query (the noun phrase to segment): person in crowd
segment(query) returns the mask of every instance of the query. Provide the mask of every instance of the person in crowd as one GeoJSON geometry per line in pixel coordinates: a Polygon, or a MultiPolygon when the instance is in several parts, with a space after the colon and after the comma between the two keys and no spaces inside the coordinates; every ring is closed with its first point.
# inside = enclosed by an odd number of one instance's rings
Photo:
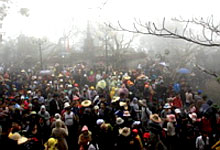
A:
{"type": "Polygon", "coordinates": [[[49,138],[47,142],[44,144],[45,150],[59,150],[57,146],[58,140],[54,138],[49,138]]]}
{"type": "Polygon", "coordinates": [[[168,119],[167,126],[167,141],[168,149],[170,150],[174,150],[177,148],[175,147],[176,141],[176,130],[175,125],[176,119],[174,114],[169,114],[171,115],[167,115],[167,121],[168,119]]]}
{"type": "Polygon", "coordinates": [[[190,89],[185,93],[186,101],[186,106],[188,107],[194,102],[192,90],[190,89]]]}
{"type": "Polygon", "coordinates": [[[92,135],[91,130],[90,132],[88,128],[85,124],[82,128],[81,133],[79,136],[78,140],[79,148],[80,146],[79,150],[87,150],[89,146],[89,144],[92,140],[92,135]]]}
{"type": "Polygon", "coordinates": [[[46,109],[45,105],[41,105],[40,110],[38,113],[39,116],[43,117],[46,122],[46,125],[49,126],[50,126],[50,115],[48,111],[46,111],[46,109]]]}
{"type": "Polygon", "coordinates": [[[148,120],[149,122],[150,115],[152,115],[152,112],[147,105],[147,103],[146,99],[142,99],[144,100],[139,100],[139,101],[141,108],[141,121],[144,128],[148,127],[147,126],[148,120]]]}
{"type": "Polygon", "coordinates": [[[173,99],[173,107],[178,108],[180,108],[180,110],[183,106],[182,101],[180,95],[181,94],[176,94],[176,95],[173,99]]]}
{"type": "Polygon", "coordinates": [[[131,115],[133,115],[133,118],[136,120],[140,120],[140,114],[141,110],[138,103],[138,100],[135,96],[130,104],[131,111],[131,115]]]}
{"type": "Polygon", "coordinates": [[[21,66],[17,67],[6,66],[0,74],[0,144],[1,148],[25,150],[29,147],[33,149],[40,150],[46,149],[51,150],[68,150],[66,149],[77,150],[81,149],[88,150],[137,150],[198,149],[216,149],[220,146],[218,142],[220,135],[220,113],[219,105],[206,94],[206,91],[201,91],[185,78],[175,81],[171,80],[168,74],[163,74],[156,64],[150,63],[134,70],[120,69],[115,70],[110,67],[107,72],[103,65],[95,66],[87,65],[83,63],[79,63],[73,67],[65,65],[65,67],[56,64],[47,69],[51,70],[52,74],[43,74],[37,67],[27,70],[21,66]]]}
{"type": "Polygon", "coordinates": [[[10,138],[9,139],[9,134],[11,130],[11,126],[10,122],[6,121],[4,122],[2,122],[1,125],[1,132],[0,145],[2,150],[7,150],[12,149],[10,150],[18,149],[18,145],[16,141],[10,138]]]}
{"type": "Polygon", "coordinates": [[[196,149],[201,150],[206,150],[210,149],[209,144],[209,138],[207,133],[205,132],[201,132],[203,133],[196,138],[196,144],[195,142],[196,146],[195,145],[196,149]]]}
{"type": "Polygon", "coordinates": [[[68,150],[68,146],[66,140],[67,135],[68,137],[68,130],[66,126],[64,127],[66,128],[62,128],[62,122],[59,120],[57,120],[55,124],[55,128],[52,129],[52,137],[53,137],[58,140],[57,146],[59,150],[68,150]]]}

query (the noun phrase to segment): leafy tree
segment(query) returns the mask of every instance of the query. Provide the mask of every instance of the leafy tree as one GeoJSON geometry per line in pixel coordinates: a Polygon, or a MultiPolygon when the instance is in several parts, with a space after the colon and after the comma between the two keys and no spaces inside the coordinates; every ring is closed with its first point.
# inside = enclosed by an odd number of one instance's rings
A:
{"type": "Polygon", "coordinates": [[[0,0],[0,18],[1,24],[2,22],[7,15],[7,11],[8,11],[10,4],[9,6],[10,0],[0,0]]]}

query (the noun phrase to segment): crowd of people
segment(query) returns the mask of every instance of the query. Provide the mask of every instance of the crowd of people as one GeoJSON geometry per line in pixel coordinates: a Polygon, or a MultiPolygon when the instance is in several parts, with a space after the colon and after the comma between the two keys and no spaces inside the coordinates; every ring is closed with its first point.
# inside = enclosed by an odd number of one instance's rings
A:
{"type": "Polygon", "coordinates": [[[67,68],[59,69],[60,65],[55,65],[48,71],[40,72],[33,69],[26,69],[18,68],[14,69],[8,68],[4,68],[0,74],[0,145],[1,149],[16,150],[126,150],[199,150],[220,149],[220,110],[218,105],[206,95],[205,91],[194,89],[184,81],[172,83],[166,83],[162,73],[153,71],[147,68],[138,68],[133,70],[113,71],[115,70],[107,71],[101,68],[90,68],[81,64],[79,64],[72,68],[67,68]]]}

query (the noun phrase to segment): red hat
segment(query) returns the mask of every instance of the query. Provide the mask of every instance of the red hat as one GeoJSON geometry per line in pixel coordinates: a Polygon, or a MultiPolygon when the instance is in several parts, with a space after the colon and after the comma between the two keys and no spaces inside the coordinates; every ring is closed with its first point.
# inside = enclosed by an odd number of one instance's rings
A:
{"type": "Polygon", "coordinates": [[[80,86],[76,83],[73,85],[76,87],[80,86]]]}
{"type": "Polygon", "coordinates": [[[149,84],[145,84],[145,88],[149,88],[149,84]]]}
{"type": "Polygon", "coordinates": [[[132,132],[137,134],[138,132],[138,130],[137,129],[133,129],[132,132]]]}
{"type": "Polygon", "coordinates": [[[148,138],[146,139],[150,138],[150,133],[149,132],[145,132],[143,135],[143,138],[148,138]]]}
{"type": "Polygon", "coordinates": [[[15,97],[14,96],[10,96],[9,99],[15,99],[15,97]]]}

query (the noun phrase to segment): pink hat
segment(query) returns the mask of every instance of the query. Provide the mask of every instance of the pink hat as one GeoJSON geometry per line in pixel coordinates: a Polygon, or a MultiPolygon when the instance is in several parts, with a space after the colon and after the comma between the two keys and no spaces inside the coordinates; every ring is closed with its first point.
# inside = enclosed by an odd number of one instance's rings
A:
{"type": "Polygon", "coordinates": [[[170,114],[166,116],[168,117],[167,118],[169,122],[176,122],[176,119],[174,114],[170,114]]]}
{"type": "Polygon", "coordinates": [[[84,131],[88,131],[88,127],[85,125],[84,125],[81,131],[83,132],[84,131]]]}
{"type": "Polygon", "coordinates": [[[75,87],[79,87],[79,86],[76,82],[74,85],[75,87]]]}
{"type": "Polygon", "coordinates": [[[79,97],[78,96],[74,96],[73,99],[74,100],[79,100],[79,97]]]}

